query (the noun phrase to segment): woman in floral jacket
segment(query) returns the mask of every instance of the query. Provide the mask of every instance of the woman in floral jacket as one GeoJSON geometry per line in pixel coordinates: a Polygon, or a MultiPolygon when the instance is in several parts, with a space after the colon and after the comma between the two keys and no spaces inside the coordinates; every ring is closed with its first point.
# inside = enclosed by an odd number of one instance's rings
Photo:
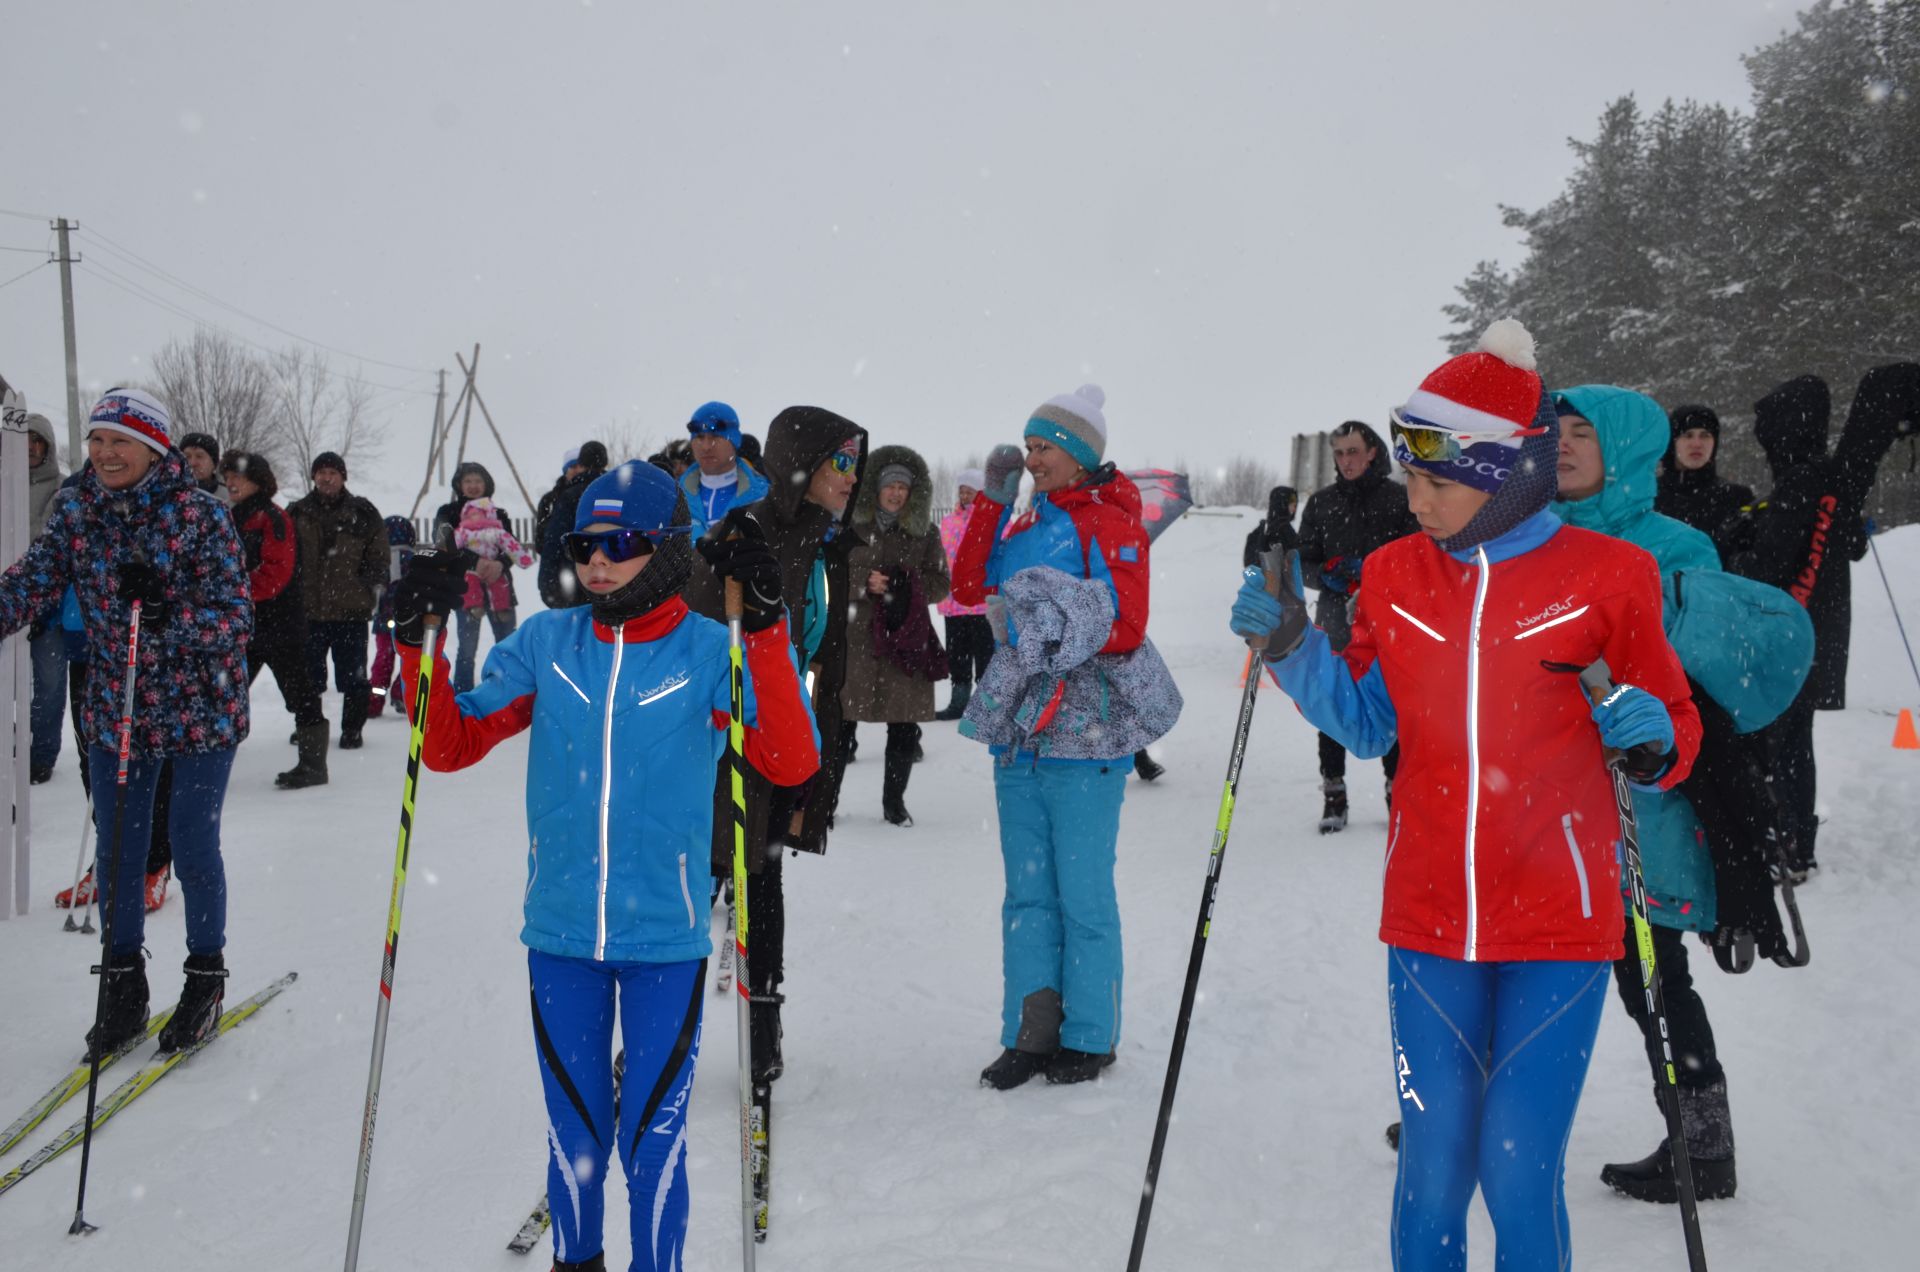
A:
{"type": "Polygon", "coordinates": [[[235,749],[248,733],[247,646],[254,622],[243,549],[225,506],[197,487],[180,453],[170,445],[166,408],[142,391],[115,388],[94,405],[86,438],[92,473],[56,498],[46,531],[0,579],[0,636],[19,629],[75,588],[93,656],[78,721],[96,783],[94,813],[99,843],[120,862],[102,935],[108,941],[105,1004],[87,1044],[104,1054],[141,1035],[147,1022],[148,993],[144,965],[142,888],[157,777],[168,759],[174,772],[169,828],[186,907],[186,988],[160,1040],[163,1051],[183,1048],[205,1036],[219,1015],[224,977],[225,877],[219,842],[220,813],[235,749]],[[125,705],[131,602],[141,605],[128,777],[124,792],[107,777],[117,771],[118,726],[125,705]],[[115,806],[124,793],[124,819],[115,806]]]}

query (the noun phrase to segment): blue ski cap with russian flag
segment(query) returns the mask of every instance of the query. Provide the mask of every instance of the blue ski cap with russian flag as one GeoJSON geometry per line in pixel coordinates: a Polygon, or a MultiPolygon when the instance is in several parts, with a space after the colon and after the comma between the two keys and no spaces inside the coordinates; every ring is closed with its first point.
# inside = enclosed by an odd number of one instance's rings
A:
{"type": "Polygon", "coordinates": [[[575,515],[574,532],[584,531],[589,525],[606,525],[655,533],[690,529],[691,520],[680,485],[662,469],[643,461],[631,460],[597,478],[583,492],[575,515]]]}

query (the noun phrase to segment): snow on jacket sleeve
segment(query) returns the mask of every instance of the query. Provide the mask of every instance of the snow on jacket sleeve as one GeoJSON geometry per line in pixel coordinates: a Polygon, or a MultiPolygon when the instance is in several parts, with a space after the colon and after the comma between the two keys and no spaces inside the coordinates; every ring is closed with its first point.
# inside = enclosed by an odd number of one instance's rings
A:
{"type": "MultiPolygon", "coordinates": [[[[537,686],[520,646],[521,631],[515,631],[493,648],[486,661],[483,681],[471,692],[457,696],[451,691],[448,657],[434,658],[422,757],[430,771],[454,772],[480,762],[497,744],[530,727],[537,686]]],[[[416,704],[422,648],[396,641],[410,717],[416,704]]]]}
{"type": "Polygon", "coordinates": [[[1294,701],[1301,714],[1318,729],[1337,740],[1358,758],[1376,758],[1389,752],[1397,739],[1397,713],[1385,686],[1381,668],[1371,651],[1371,631],[1356,623],[1353,639],[1342,655],[1334,652],[1324,631],[1310,627],[1302,646],[1284,659],[1266,664],[1275,681],[1294,701]],[[1359,658],[1355,656],[1355,645],[1361,645],[1359,658]]]}
{"type": "Polygon", "coordinates": [[[1616,684],[1630,684],[1656,696],[1665,704],[1674,727],[1676,758],[1670,770],[1658,780],[1657,789],[1670,790],[1688,776],[1698,752],[1702,731],[1698,709],[1692,700],[1684,671],[1664,632],[1659,568],[1650,555],[1636,553],[1641,559],[1628,566],[1633,572],[1622,595],[1616,599],[1615,619],[1604,645],[1604,658],[1616,684]]]}
{"type": "MultiPolygon", "coordinates": [[[[819,738],[802,693],[791,640],[784,617],[770,628],[745,635],[745,661],[752,701],[744,742],[744,756],[752,767],[777,786],[798,786],[819,769],[819,738]]],[[[725,730],[730,724],[728,712],[716,709],[713,714],[716,727],[725,730]]]]}

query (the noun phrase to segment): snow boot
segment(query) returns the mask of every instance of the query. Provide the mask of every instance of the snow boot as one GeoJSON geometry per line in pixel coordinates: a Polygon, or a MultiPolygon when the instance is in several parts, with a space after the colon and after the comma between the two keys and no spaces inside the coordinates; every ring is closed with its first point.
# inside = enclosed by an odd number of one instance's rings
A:
{"type": "Polygon", "coordinates": [[[30,765],[30,785],[41,785],[51,781],[53,773],[52,765],[30,765]]]}
{"type": "Polygon", "coordinates": [[[364,745],[362,732],[360,726],[348,727],[343,726],[338,745],[340,749],[347,750],[359,749],[364,745]]]}
{"type": "Polygon", "coordinates": [[[1164,775],[1164,767],[1157,763],[1144,749],[1134,753],[1133,762],[1135,773],[1145,782],[1152,782],[1164,775]]]}
{"type": "Polygon", "coordinates": [[[1346,787],[1343,779],[1327,779],[1323,784],[1324,799],[1323,812],[1317,828],[1321,834],[1335,833],[1344,829],[1348,820],[1348,805],[1346,787]]]}
{"type": "Polygon", "coordinates": [[[144,901],[146,912],[152,913],[160,909],[164,903],[171,874],[170,866],[155,872],[148,873],[145,878],[144,901]]]}
{"type": "Polygon", "coordinates": [[[552,1272],[607,1272],[604,1251],[584,1261],[568,1261],[556,1259],[552,1265],[552,1272]]]}
{"type": "Polygon", "coordinates": [[[160,1032],[158,1040],[160,1052],[167,1053],[187,1049],[209,1036],[219,1020],[224,1000],[224,982],[228,975],[221,952],[209,954],[190,954],[184,962],[185,984],[174,1014],[160,1032]]]}
{"type": "Polygon", "coordinates": [[[911,762],[915,764],[924,762],[925,758],[924,750],[921,744],[922,731],[916,723],[912,728],[912,743],[910,755],[911,762]]]}
{"type": "Polygon", "coordinates": [[[1023,1084],[1035,1076],[1046,1073],[1054,1057],[1050,1054],[1022,1051],[1008,1048],[980,1074],[980,1085],[997,1090],[1010,1090],[1023,1084]]]}
{"type": "Polygon", "coordinates": [[[56,894],[54,904],[56,908],[69,909],[76,907],[86,908],[96,900],[96,888],[93,870],[89,868],[78,884],[56,894]]]}
{"type": "Polygon", "coordinates": [[[968,684],[954,684],[948,705],[935,714],[936,721],[956,721],[962,718],[971,698],[972,686],[968,684]]]}
{"type": "Polygon", "coordinates": [[[884,759],[883,792],[883,815],[886,821],[896,826],[909,827],[913,825],[913,820],[904,803],[904,795],[913,767],[912,753],[916,745],[911,736],[903,731],[896,732],[890,725],[888,744],[884,759]]]}
{"type": "Polygon", "coordinates": [[[774,993],[765,995],[756,994],[750,995],[750,1041],[752,1081],[756,1084],[768,1084],[778,1079],[784,1072],[784,1064],[780,1010],[785,995],[774,993]]]}
{"type": "Polygon", "coordinates": [[[149,1017],[149,993],[142,951],[137,950],[109,957],[98,971],[106,978],[104,996],[97,1023],[85,1036],[89,1054],[108,1054],[143,1036],[149,1017]]]}
{"type": "Polygon", "coordinates": [[[1096,1079],[1104,1069],[1114,1063],[1115,1057],[1112,1053],[1089,1053],[1063,1047],[1055,1054],[1047,1069],[1045,1076],[1048,1083],[1058,1085],[1073,1084],[1096,1079]]]}
{"type": "MultiPolygon", "coordinates": [[[[1724,1079],[1705,1087],[1679,1087],[1682,1130],[1686,1138],[1695,1194],[1698,1200],[1733,1198],[1737,1187],[1733,1137],[1724,1079]]],[[[1637,1162],[1607,1164],[1601,1171],[1602,1181],[1626,1196],[1653,1203],[1676,1204],[1679,1188],[1673,1172],[1669,1140],[1665,1137],[1653,1153],[1637,1162]]]]}
{"type": "Polygon", "coordinates": [[[1397,1154],[1400,1147],[1402,1125],[1401,1121],[1395,1121],[1386,1128],[1385,1139],[1397,1154]]]}
{"type": "Polygon", "coordinates": [[[324,719],[313,724],[302,726],[296,730],[296,739],[299,750],[296,767],[276,775],[275,786],[284,789],[299,789],[328,783],[327,757],[330,726],[324,719]]]}

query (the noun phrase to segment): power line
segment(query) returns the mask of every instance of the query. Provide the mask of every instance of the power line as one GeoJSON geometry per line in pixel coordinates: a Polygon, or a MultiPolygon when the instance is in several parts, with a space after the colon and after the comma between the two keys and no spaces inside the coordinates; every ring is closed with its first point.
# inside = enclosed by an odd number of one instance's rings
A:
{"type": "Polygon", "coordinates": [[[287,337],[316,348],[361,362],[422,375],[434,374],[433,370],[375,359],[317,341],[244,310],[165,270],[97,230],[83,227],[80,232],[91,237],[100,246],[129,266],[139,269],[213,304],[287,337]]]}
{"type": "Polygon", "coordinates": [[[4,288],[23,279],[37,270],[51,264],[51,261],[43,261],[0,283],[0,288],[4,288]]]}
{"type": "Polygon", "coordinates": [[[45,252],[45,248],[20,247],[8,245],[0,245],[0,251],[10,251],[24,253],[36,253],[45,252]]]}
{"type": "Polygon", "coordinates": [[[10,216],[22,219],[29,220],[50,222],[56,219],[54,217],[8,209],[0,208],[0,215],[10,216]]]}
{"type": "MultiPolygon", "coordinates": [[[[152,291],[141,284],[102,264],[97,260],[75,260],[75,265],[105,284],[183,319],[217,330],[222,334],[262,353],[272,355],[278,351],[242,335],[229,328],[152,291]]],[[[432,397],[436,390],[389,384],[341,371],[331,371],[338,378],[371,388],[396,393],[432,397]]]]}

